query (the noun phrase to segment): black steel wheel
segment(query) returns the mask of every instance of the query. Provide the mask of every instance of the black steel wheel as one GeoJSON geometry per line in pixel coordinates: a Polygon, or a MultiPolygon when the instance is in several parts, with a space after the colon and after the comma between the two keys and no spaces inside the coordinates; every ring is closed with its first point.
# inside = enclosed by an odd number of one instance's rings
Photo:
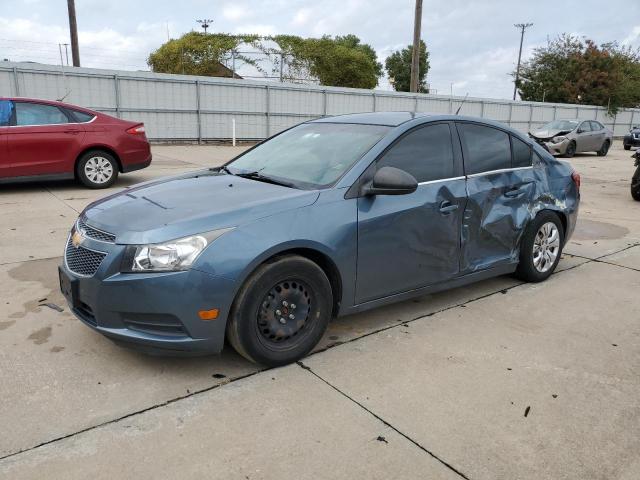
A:
{"type": "Polygon", "coordinates": [[[296,255],[288,255],[275,258],[259,266],[243,285],[237,295],[230,313],[227,329],[227,338],[236,351],[251,361],[269,366],[277,366],[291,363],[305,356],[320,340],[326,329],[332,314],[333,295],[330,283],[323,270],[309,259],[296,255]]]}

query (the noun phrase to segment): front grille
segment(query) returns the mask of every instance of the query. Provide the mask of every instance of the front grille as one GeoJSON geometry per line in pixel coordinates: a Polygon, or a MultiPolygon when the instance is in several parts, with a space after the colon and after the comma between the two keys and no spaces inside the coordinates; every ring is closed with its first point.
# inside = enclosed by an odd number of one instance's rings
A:
{"type": "Polygon", "coordinates": [[[115,243],[116,236],[110,233],[99,230],[85,223],[84,219],[80,218],[78,221],[78,227],[84,235],[93,239],[104,242],[115,243]]]}
{"type": "Polygon", "coordinates": [[[65,252],[65,260],[68,268],[73,272],[80,275],[91,276],[95,274],[106,255],[106,253],[98,252],[84,248],[81,246],[75,248],[69,238],[65,252]]]}

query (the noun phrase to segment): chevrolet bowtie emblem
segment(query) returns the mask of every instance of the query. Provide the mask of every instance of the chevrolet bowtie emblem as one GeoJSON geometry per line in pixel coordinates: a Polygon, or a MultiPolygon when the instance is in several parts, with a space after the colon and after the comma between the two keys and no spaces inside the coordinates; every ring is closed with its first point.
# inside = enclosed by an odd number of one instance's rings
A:
{"type": "Polygon", "coordinates": [[[84,239],[83,235],[78,231],[76,229],[72,235],[71,239],[72,245],[76,248],[77,248],[83,243],[84,239]]]}

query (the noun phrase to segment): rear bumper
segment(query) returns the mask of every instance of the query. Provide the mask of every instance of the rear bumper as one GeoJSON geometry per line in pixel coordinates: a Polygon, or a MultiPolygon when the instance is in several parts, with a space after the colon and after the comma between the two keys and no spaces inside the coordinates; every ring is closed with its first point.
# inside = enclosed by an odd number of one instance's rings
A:
{"type": "Polygon", "coordinates": [[[233,281],[196,270],[147,274],[119,273],[124,246],[86,240],[85,247],[107,253],[94,276],[88,277],[78,275],[71,271],[64,261],[60,268],[61,276],[66,276],[72,286],[70,294],[64,291],[70,310],[86,325],[120,345],[153,354],[172,355],[199,355],[219,353],[223,348],[227,318],[236,288],[233,281]],[[201,320],[198,315],[199,310],[210,310],[216,308],[220,311],[216,320],[201,320]]]}
{"type": "Polygon", "coordinates": [[[147,167],[151,164],[152,160],[152,156],[150,152],[149,155],[147,159],[141,162],[137,163],[123,164],[122,169],[122,173],[127,173],[138,170],[143,169],[147,167]]]}

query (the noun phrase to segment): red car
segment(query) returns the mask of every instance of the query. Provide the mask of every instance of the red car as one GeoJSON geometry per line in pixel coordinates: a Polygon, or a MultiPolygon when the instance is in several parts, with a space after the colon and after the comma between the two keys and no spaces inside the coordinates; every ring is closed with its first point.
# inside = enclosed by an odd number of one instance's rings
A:
{"type": "Polygon", "coordinates": [[[149,143],[145,134],[144,124],[120,119],[92,110],[59,102],[22,98],[0,98],[0,183],[20,181],[66,179],[75,178],[90,188],[107,188],[116,181],[118,174],[144,168],[150,165],[152,157],[149,143]]]}

